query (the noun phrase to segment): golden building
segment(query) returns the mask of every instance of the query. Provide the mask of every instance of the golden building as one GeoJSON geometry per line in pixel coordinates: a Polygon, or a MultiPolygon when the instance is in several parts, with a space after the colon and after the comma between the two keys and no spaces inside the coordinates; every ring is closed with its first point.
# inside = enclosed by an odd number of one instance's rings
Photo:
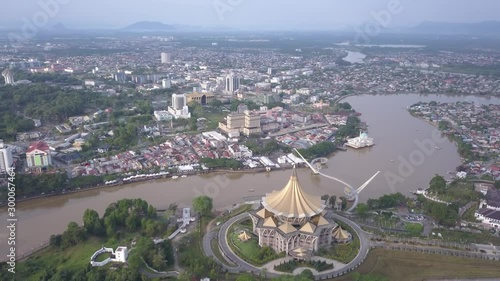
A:
{"type": "Polygon", "coordinates": [[[210,93],[201,93],[193,92],[195,93],[188,94],[186,95],[187,99],[187,103],[191,103],[193,102],[200,105],[206,105],[215,100],[215,95],[210,93]]]}
{"type": "Polygon", "coordinates": [[[295,168],[286,187],[279,191],[273,191],[262,198],[262,204],[263,208],[257,211],[250,213],[253,223],[253,231],[259,237],[259,246],[268,246],[274,249],[277,253],[283,252],[298,258],[303,258],[312,254],[322,248],[329,248],[335,240],[334,233],[338,226],[334,221],[326,216],[325,207],[325,202],[318,196],[313,196],[308,194],[303,191],[298,179],[295,168]]]}

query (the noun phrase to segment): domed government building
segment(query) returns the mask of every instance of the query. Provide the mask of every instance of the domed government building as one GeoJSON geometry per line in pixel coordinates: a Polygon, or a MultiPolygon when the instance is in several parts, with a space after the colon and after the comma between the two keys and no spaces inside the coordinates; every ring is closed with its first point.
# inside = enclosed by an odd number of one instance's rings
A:
{"type": "Polygon", "coordinates": [[[327,211],[325,202],[318,196],[314,196],[304,192],[301,186],[295,169],[294,169],[289,181],[283,189],[278,191],[273,191],[262,198],[262,209],[250,213],[253,224],[253,231],[258,237],[260,247],[268,246],[279,253],[283,252],[296,258],[303,259],[310,257],[315,252],[322,248],[330,248],[333,242],[342,243],[349,242],[352,238],[352,234],[344,230],[330,217],[331,211],[327,211]]]}

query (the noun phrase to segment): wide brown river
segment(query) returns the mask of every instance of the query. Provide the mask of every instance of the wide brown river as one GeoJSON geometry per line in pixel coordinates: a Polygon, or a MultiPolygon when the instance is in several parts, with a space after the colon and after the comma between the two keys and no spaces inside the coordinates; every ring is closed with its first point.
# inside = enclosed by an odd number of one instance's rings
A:
{"type": "MultiPolygon", "coordinates": [[[[374,138],[376,145],[370,148],[338,152],[331,156],[327,165],[321,172],[337,177],[355,186],[360,186],[377,171],[382,171],[363,191],[360,196],[361,201],[393,192],[401,192],[405,194],[419,187],[425,187],[435,173],[448,177],[447,172],[452,171],[460,164],[460,158],[453,143],[434,134],[435,128],[429,124],[413,117],[407,112],[406,107],[418,102],[435,100],[441,102],[469,101],[478,104],[500,103],[500,98],[489,98],[437,95],[402,94],[400,95],[367,95],[351,97],[346,99],[357,111],[362,113],[361,119],[369,124],[369,136],[374,138]]],[[[70,221],[81,223],[83,212],[88,208],[95,209],[101,214],[110,203],[125,198],[142,198],[158,208],[166,208],[171,203],[178,203],[179,207],[189,206],[193,197],[203,194],[213,197],[216,208],[241,202],[244,197],[261,195],[284,186],[290,175],[290,171],[274,171],[269,173],[195,176],[175,180],[167,179],[120,186],[28,201],[17,205],[16,214],[18,218],[16,233],[17,256],[47,242],[51,234],[62,233],[70,221]]],[[[304,188],[309,192],[317,195],[330,194],[343,195],[344,187],[332,180],[311,174],[310,169],[299,169],[299,177],[304,188]]],[[[7,241],[7,210],[3,207],[0,211],[0,260],[5,260],[8,248],[7,241]]]]}

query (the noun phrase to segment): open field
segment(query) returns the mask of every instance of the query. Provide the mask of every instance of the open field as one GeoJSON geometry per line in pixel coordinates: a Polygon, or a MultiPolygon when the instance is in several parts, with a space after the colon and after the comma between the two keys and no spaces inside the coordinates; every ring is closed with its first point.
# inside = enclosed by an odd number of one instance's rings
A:
{"type": "MultiPolygon", "coordinates": [[[[38,252],[28,259],[18,264],[18,270],[21,274],[27,272],[22,268],[26,268],[26,264],[32,264],[31,268],[39,268],[38,273],[34,272],[30,272],[29,279],[24,275],[22,280],[39,280],[39,276],[46,267],[53,266],[57,268],[63,268],[71,270],[80,268],[90,262],[90,258],[94,252],[102,247],[104,240],[93,237],[83,243],[81,243],[64,250],[56,250],[51,247],[47,247],[47,248],[38,252]]],[[[108,247],[116,247],[110,243],[105,245],[108,247]]],[[[100,255],[105,258],[105,255],[100,255]]]]}
{"type": "MultiPolygon", "coordinates": [[[[366,260],[356,271],[362,274],[368,274],[380,275],[385,277],[392,281],[420,281],[433,278],[500,278],[500,262],[496,261],[469,259],[437,255],[400,251],[393,251],[382,249],[374,249],[370,253],[366,260]]],[[[353,280],[349,274],[343,277],[331,279],[337,281],[348,281],[353,280]]]]}

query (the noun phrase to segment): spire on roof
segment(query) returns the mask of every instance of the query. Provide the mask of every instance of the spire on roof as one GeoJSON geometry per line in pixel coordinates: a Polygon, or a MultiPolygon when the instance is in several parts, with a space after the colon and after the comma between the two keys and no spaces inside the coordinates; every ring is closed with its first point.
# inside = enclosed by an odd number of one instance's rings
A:
{"type": "Polygon", "coordinates": [[[324,210],[326,206],[319,196],[313,196],[304,192],[299,182],[296,169],[294,168],[288,183],[282,190],[269,193],[264,197],[262,203],[265,209],[277,215],[289,218],[298,218],[311,217],[320,213],[324,210]]]}

